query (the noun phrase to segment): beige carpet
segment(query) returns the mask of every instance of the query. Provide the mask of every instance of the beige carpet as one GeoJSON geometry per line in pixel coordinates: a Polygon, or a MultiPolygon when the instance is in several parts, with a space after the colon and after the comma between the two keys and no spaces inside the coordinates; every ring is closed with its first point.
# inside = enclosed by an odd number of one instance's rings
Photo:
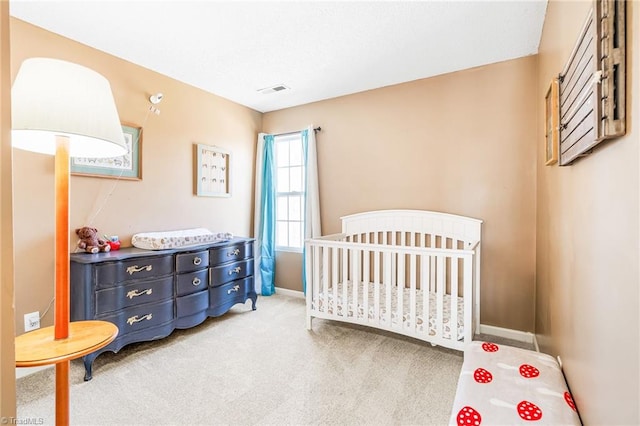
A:
{"type": "MultiPolygon", "coordinates": [[[[198,424],[265,425],[304,424],[333,425],[386,425],[391,424],[440,425],[447,424],[462,362],[462,353],[396,335],[334,322],[314,320],[312,333],[304,328],[305,305],[302,299],[279,295],[258,298],[257,311],[251,311],[250,304],[236,306],[225,316],[209,320],[191,330],[177,330],[167,339],[127,346],[117,354],[104,353],[95,360],[93,381],[83,382],[83,364],[78,360],[71,362],[71,423],[78,425],[194,425],[198,424]]],[[[43,419],[44,424],[54,424],[54,371],[49,369],[17,380],[18,418],[43,419]]]]}

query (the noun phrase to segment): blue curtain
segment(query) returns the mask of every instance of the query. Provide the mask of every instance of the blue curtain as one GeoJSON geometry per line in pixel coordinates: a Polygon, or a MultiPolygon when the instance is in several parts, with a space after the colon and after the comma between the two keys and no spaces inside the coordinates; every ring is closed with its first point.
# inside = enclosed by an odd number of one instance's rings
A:
{"type": "Polygon", "coordinates": [[[275,210],[276,196],[274,146],[274,135],[265,135],[263,172],[262,181],[261,210],[260,208],[261,222],[260,236],[261,246],[260,271],[261,279],[261,294],[266,297],[275,293],[275,241],[276,221],[275,210]]]}

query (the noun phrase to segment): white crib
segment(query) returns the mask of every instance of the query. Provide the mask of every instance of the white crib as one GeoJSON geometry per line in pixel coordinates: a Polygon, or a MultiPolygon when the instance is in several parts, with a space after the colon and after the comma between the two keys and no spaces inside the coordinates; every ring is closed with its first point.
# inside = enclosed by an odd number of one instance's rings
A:
{"type": "Polygon", "coordinates": [[[342,233],[305,240],[306,312],[306,326],[310,331],[313,318],[329,319],[368,326],[408,336],[453,349],[464,350],[466,344],[470,343],[479,326],[481,220],[444,213],[413,210],[383,210],[356,214],[342,217],[342,233]]]}

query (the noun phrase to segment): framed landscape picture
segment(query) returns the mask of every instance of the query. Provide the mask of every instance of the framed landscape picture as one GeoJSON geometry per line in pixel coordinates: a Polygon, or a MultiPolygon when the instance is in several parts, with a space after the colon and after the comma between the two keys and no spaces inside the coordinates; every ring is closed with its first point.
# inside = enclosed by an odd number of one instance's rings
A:
{"type": "Polygon", "coordinates": [[[127,153],[120,157],[102,158],[90,158],[78,157],[71,158],[70,171],[72,175],[135,180],[142,180],[141,162],[142,128],[134,125],[126,124],[122,124],[122,129],[124,134],[127,153]]]}

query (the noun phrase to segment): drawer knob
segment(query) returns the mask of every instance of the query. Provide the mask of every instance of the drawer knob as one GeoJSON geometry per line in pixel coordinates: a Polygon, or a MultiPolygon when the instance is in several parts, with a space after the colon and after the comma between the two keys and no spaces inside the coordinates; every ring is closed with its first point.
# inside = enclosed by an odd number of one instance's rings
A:
{"type": "Polygon", "coordinates": [[[152,294],[152,290],[150,287],[149,289],[141,290],[132,290],[127,293],[126,297],[130,298],[128,299],[132,299],[135,297],[140,296],[146,294],[146,295],[150,295],[152,294]]]}
{"type": "Polygon", "coordinates": [[[193,264],[197,266],[201,264],[202,263],[202,259],[199,257],[195,257],[193,260],[193,264]]]}
{"type": "Polygon", "coordinates": [[[194,286],[197,286],[201,284],[201,280],[197,277],[195,277],[192,282],[193,287],[194,286]]]}
{"type": "Polygon", "coordinates": [[[131,317],[127,319],[127,322],[130,326],[134,324],[135,323],[145,320],[151,320],[152,318],[152,312],[141,317],[135,316],[131,317]]]}
{"type": "Polygon", "coordinates": [[[127,268],[126,272],[132,275],[137,272],[146,271],[151,271],[152,269],[152,265],[148,265],[140,267],[138,265],[134,265],[127,268]]]}
{"type": "Polygon", "coordinates": [[[240,251],[240,249],[236,248],[236,249],[232,251],[227,253],[227,255],[228,257],[235,256],[239,255],[240,251]]]}
{"type": "Polygon", "coordinates": [[[242,268],[238,266],[239,267],[234,268],[230,270],[229,269],[228,275],[236,274],[240,273],[242,268]]]}
{"type": "Polygon", "coordinates": [[[233,292],[238,292],[240,288],[240,286],[238,285],[234,285],[232,289],[227,290],[227,294],[231,294],[233,292]]]}

